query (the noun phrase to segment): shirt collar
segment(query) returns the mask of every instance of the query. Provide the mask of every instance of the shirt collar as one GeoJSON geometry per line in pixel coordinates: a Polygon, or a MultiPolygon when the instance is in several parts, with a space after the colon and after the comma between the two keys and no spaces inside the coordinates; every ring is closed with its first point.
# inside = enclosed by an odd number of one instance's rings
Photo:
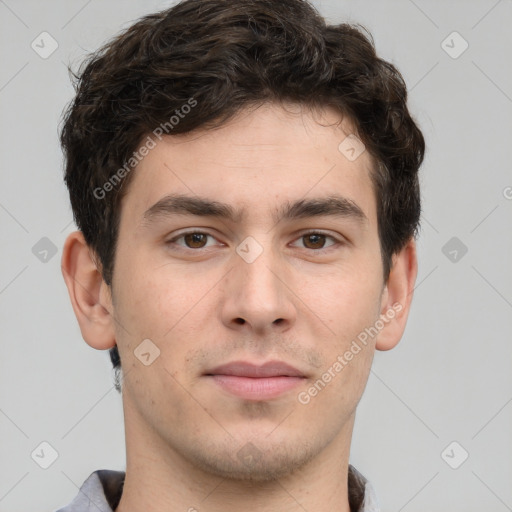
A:
{"type": "MultiPolygon", "coordinates": [[[[126,472],[109,470],[96,470],[84,482],[74,500],[67,506],[58,510],[57,512],[113,512],[118,505],[121,497],[126,472]]],[[[349,501],[352,512],[380,512],[375,492],[371,484],[353,466],[349,465],[348,480],[349,501]]]]}

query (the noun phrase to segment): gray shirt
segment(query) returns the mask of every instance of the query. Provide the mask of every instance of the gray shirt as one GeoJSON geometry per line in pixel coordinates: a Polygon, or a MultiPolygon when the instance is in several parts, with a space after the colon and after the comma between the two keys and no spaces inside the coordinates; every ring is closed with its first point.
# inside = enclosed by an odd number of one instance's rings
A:
{"type": "MultiPolygon", "coordinates": [[[[114,512],[118,505],[122,494],[125,472],[109,470],[96,470],[84,482],[74,500],[68,505],[55,512],[114,512]]],[[[380,512],[373,487],[353,466],[349,466],[348,483],[349,500],[352,512],[380,512]]]]}

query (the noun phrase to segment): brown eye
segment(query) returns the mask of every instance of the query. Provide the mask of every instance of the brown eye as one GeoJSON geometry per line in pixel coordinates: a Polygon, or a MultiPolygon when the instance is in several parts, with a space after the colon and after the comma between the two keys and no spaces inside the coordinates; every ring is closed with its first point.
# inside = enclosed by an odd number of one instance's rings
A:
{"type": "Polygon", "coordinates": [[[185,243],[189,248],[203,248],[206,244],[208,235],[201,233],[189,233],[183,236],[185,243]]]}
{"type": "Polygon", "coordinates": [[[301,237],[303,238],[305,247],[309,249],[322,249],[325,244],[326,239],[326,235],[318,234],[308,234],[301,237]]]}

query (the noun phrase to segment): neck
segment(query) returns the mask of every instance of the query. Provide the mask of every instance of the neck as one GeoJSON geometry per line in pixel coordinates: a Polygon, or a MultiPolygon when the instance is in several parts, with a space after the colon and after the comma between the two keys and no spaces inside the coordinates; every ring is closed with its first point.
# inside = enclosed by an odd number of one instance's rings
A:
{"type": "Polygon", "coordinates": [[[127,454],[126,475],[121,500],[115,512],[143,512],[150,510],[157,512],[200,512],[204,510],[211,512],[237,512],[245,510],[292,512],[308,510],[330,510],[334,512],[350,512],[347,482],[348,476],[348,457],[354,418],[349,421],[342,432],[307,464],[292,473],[278,479],[263,482],[229,479],[205,472],[181,456],[139,420],[135,414],[127,414],[127,407],[125,403],[126,450],[127,454]]]}

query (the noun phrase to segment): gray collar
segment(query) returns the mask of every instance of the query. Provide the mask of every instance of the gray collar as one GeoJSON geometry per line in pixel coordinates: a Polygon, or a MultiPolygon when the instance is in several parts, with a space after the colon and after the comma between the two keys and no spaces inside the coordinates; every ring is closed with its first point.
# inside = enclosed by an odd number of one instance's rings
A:
{"type": "MultiPolygon", "coordinates": [[[[96,470],[84,482],[74,500],[67,506],[58,510],[57,512],[113,512],[120,501],[125,476],[125,472],[109,470],[96,470]]],[[[354,467],[350,465],[348,477],[349,499],[352,512],[380,512],[380,510],[373,487],[354,467]]]]}

